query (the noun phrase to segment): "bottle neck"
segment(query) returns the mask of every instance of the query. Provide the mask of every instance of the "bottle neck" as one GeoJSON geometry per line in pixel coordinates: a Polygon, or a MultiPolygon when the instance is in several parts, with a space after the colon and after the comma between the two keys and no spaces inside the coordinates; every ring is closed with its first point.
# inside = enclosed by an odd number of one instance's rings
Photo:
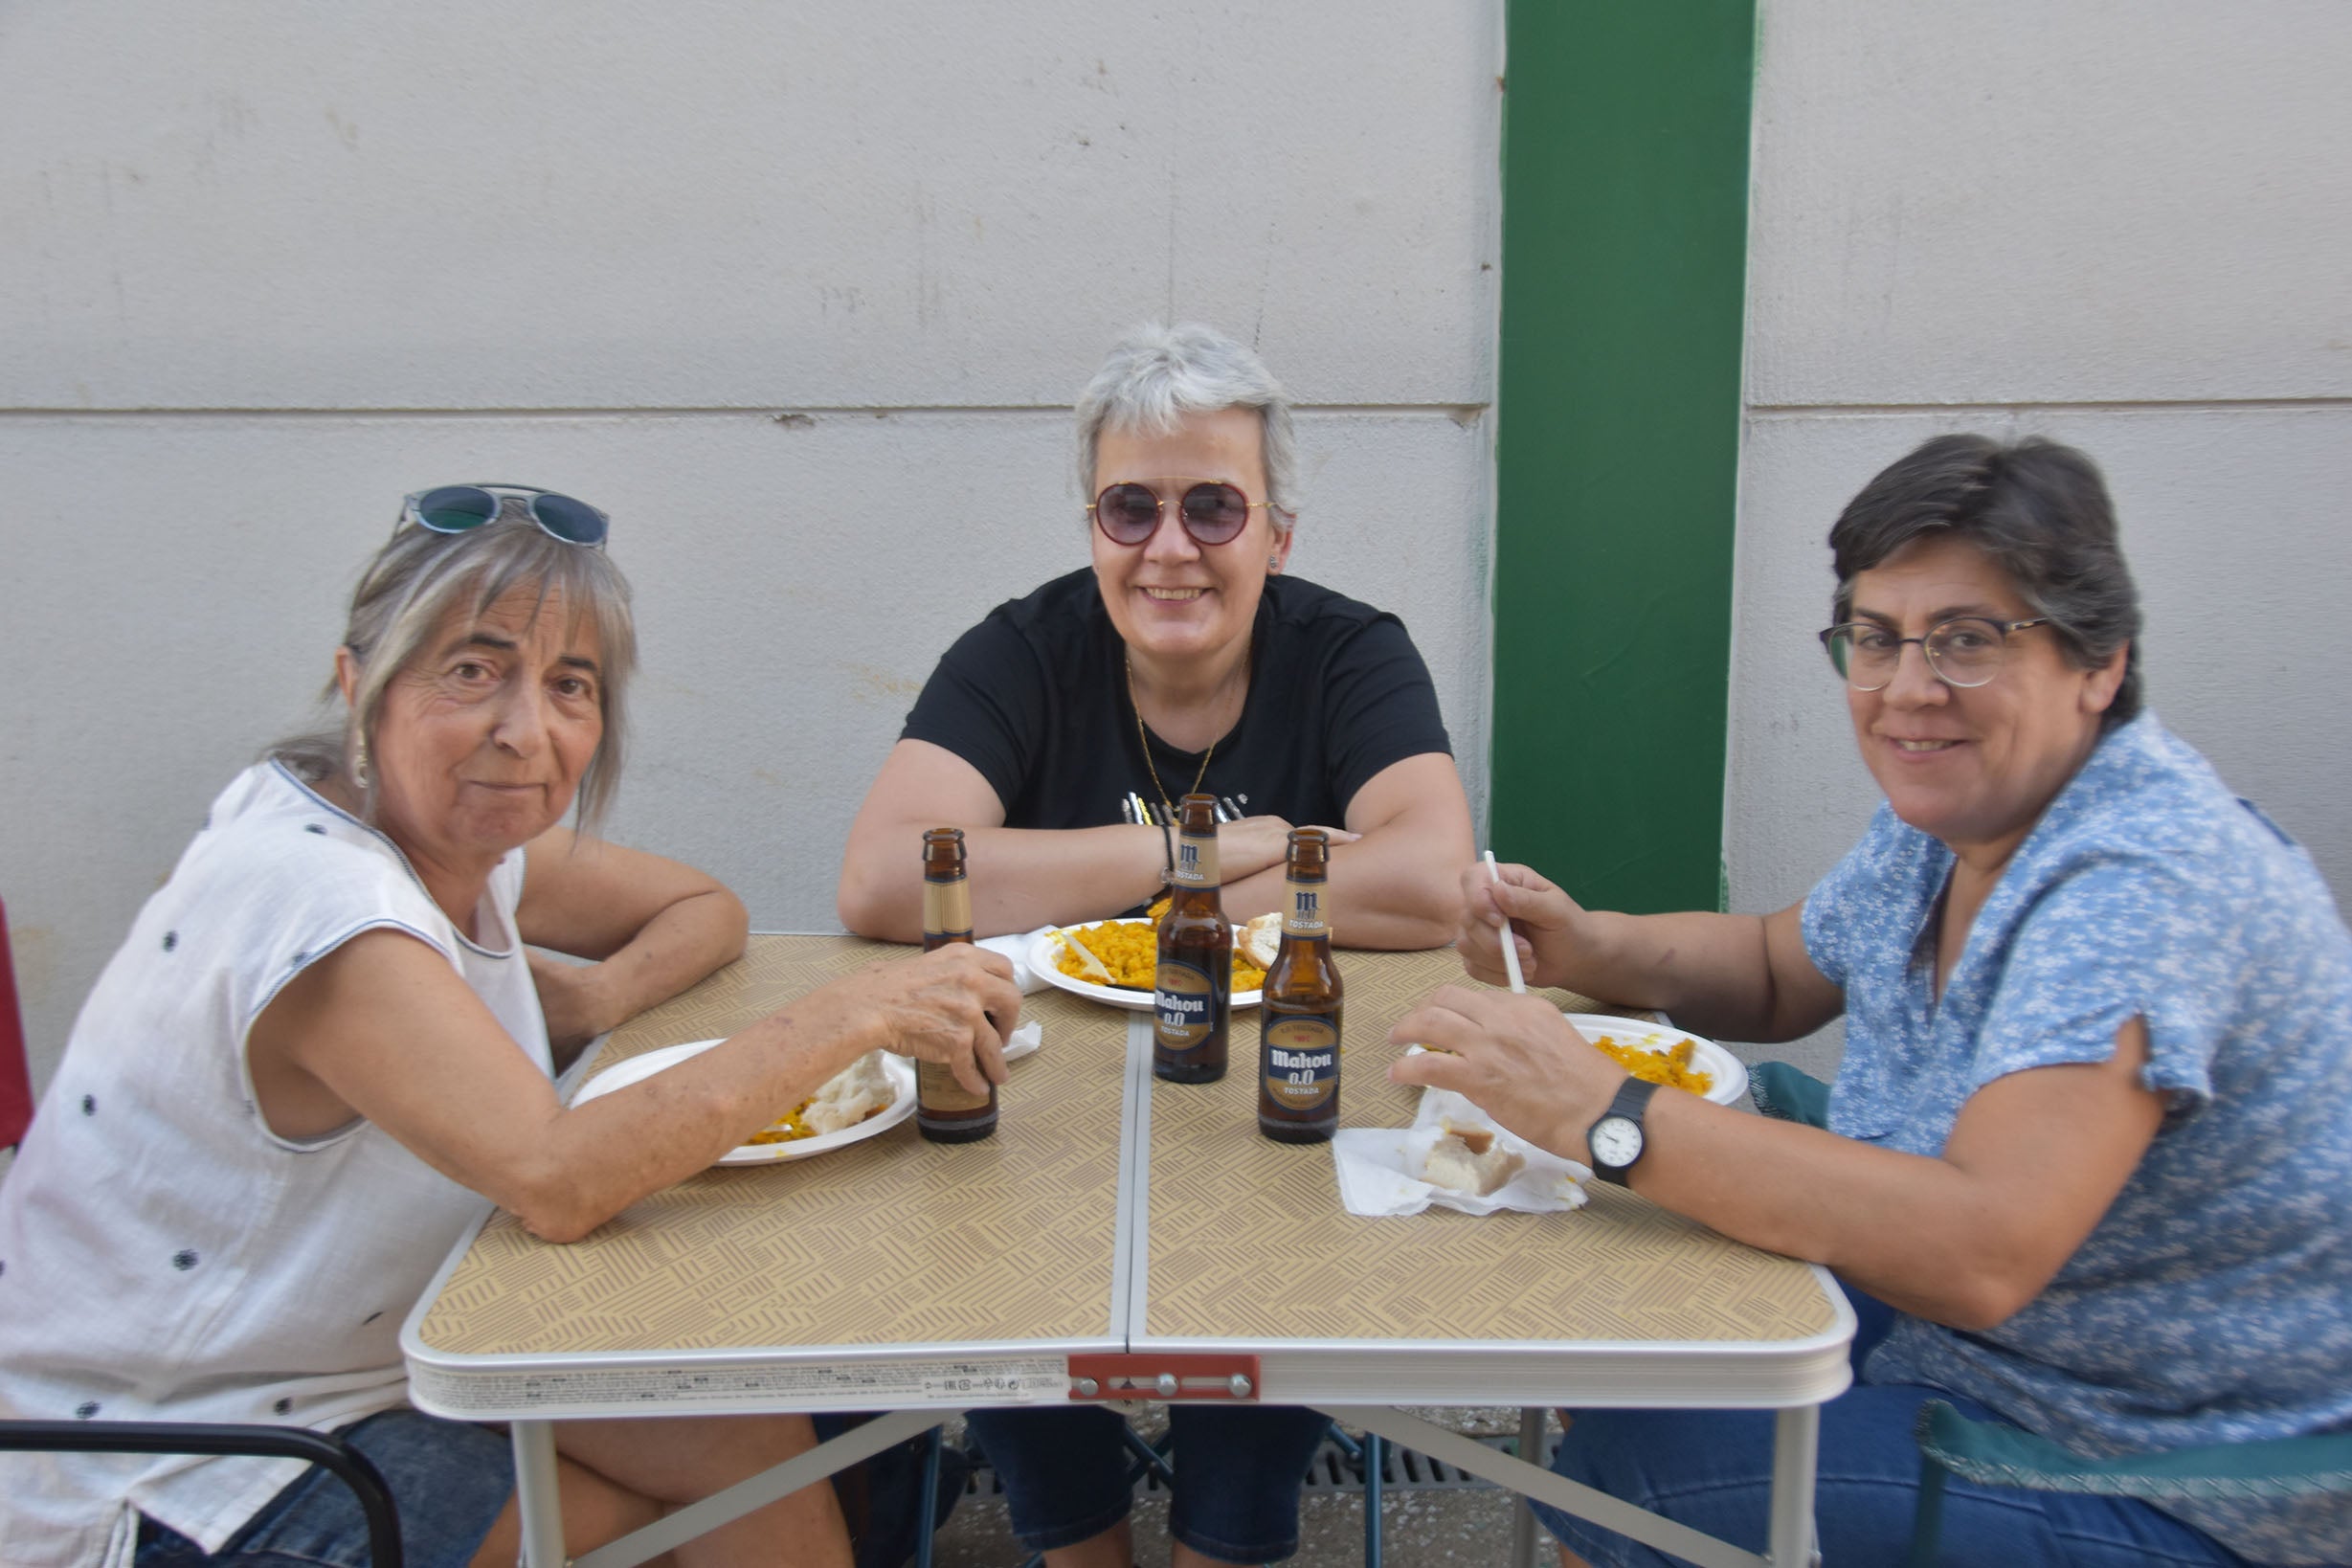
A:
{"type": "Polygon", "coordinates": [[[927,873],[924,885],[923,922],[927,947],[946,941],[970,941],[973,937],[974,925],[969,880],[958,870],[947,879],[934,879],[927,873]]]}

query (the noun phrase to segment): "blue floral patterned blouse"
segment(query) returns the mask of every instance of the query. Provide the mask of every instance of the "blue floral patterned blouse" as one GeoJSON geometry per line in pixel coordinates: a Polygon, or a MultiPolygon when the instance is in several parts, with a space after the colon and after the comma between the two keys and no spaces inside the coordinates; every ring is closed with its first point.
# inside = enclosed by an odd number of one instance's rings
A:
{"type": "MultiPolygon", "coordinates": [[[[2027,1428],[2091,1456],[2352,1428],[2352,939],[2310,857],[2229,789],[2200,755],[2145,713],[2110,732],[2023,843],[1978,915],[1939,1000],[1934,994],[1934,912],[1954,856],[1882,804],[1866,837],[1806,899],[1802,925],[1811,961],[1845,992],[1848,1041],[1829,1107],[1834,1131],[1922,1156],[1939,1154],[1960,1107],[1986,1083],[2022,1069],[2109,1059],[2121,1024],[2144,1018],[2151,1049],[2143,1082],[2166,1097],[2169,1111],[2148,1153],[2099,1224],[2034,1302],[1992,1331],[1971,1334],[1905,1316],[1866,1366],[1867,1381],[1932,1384],[1977,1398],[2027,1428]]],[[[2352,1562],[2352,1498],[2160,1504],[2257,1562],[2300,1564],[2352,1562]]]]}

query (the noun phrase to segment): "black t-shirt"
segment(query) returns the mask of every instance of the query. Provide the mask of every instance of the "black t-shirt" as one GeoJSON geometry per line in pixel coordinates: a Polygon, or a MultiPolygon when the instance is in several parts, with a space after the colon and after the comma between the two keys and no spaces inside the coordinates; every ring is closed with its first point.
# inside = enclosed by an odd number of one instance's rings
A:
{"type": "MultiPolygon", "coordinates": [[[[1104,608],[1093,572],[1083,568],[997,608],[946,652],[909,714],[901,736],[936,744],[971,763],[997,791],[1009,827],[1068,829],[1122,822],[1120,804],[1130,791],[1157,805],[1159,795],[1146,764],[1124,675],[1123,645],[1104,608]]],[[[1249,815],[1277,815],[1298,825],[1344,826],[1346,807],[1364,782],[1406,756],[1450,751],[1430,675],[1399,618],[1297,577],[1268,577],[1254,623],[1250,683],[1241,718],[1214,747],[1201,790],[1235,800],[1249,815]]],[[[1189,790],[1204,754],[1177,750],[1153,735],[1151,760],[1172,801],[1189,790]]]]}

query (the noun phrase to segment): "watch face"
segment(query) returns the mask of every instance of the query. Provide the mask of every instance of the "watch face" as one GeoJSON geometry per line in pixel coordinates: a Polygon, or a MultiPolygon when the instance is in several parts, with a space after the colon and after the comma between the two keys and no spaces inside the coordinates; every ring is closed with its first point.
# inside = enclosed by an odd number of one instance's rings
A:
{"type": "Polygon", "coordinates": [[[1598,1164],[1621,1169],[1633,1163],[1642,1151],[1644,1140],[1641,1128],[1629,1118],[1612,1114],[1595,1124],[1587,1137],[1592,1153],[1598,1164]]]}

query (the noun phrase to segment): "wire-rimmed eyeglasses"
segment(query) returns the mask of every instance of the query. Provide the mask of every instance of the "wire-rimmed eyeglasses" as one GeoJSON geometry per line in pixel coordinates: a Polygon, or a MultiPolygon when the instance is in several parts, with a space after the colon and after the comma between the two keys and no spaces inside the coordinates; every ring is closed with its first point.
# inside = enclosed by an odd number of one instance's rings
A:
{"type": "Polygon", "coordinates": [[[1993,681],[2005,661],[2010,633],[2052,622],[2048,616],[2007,621],[1977,616],[1956,616],[1938,623],[1921,637],[1901,638],[1885,626],[1862,621],[1842,623],[1823,630],[1818,635],[1838,673],[1855,691],[1876,692],[1893,682],[1904,644],[1919,644],[1931,673],[1945,683],[1958,688],[1975,688],[1993,681]]]}

